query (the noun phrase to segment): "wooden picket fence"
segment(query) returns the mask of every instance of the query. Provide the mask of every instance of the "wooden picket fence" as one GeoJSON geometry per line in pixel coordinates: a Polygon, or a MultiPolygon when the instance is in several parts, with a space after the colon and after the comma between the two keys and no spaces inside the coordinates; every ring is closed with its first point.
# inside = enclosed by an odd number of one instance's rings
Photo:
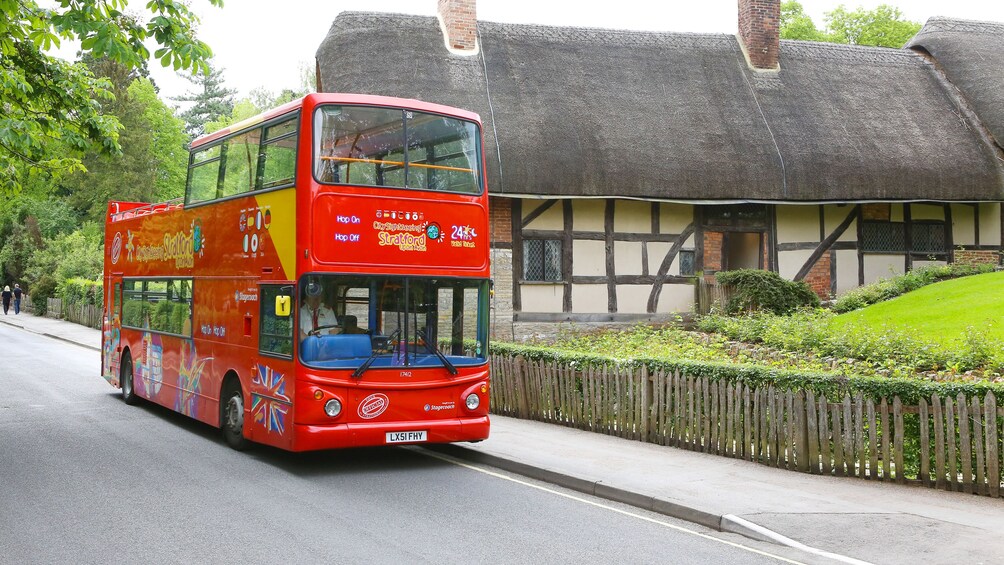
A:
{"type": "Polygon", "coordinates": [[[62,299],[58,298],[47,298],[47,306],[46,317],[61,319],[96,329],[102,329],[102,318],[103,314],[101,308],[97,306],[89,304],[64,304],[62,299]]]}
{"type": "Polygon", "coordinates": [[[983,399],[932,395],[915,406],[904,406],[898,397],[878,402],[860,395],[845,395],[841,403],[771,386],[761,388],[660,370],[650,374],[646,367],[596,366],[582,369],[552,362],[528,360],[520,356],[492,356],[493,383],[491,395],[492,413],[553,423],[606,434],[753,461],[794,471],[914,484],[993,497],[1001,496],[1004,411],[990,392],[983,399]]]}

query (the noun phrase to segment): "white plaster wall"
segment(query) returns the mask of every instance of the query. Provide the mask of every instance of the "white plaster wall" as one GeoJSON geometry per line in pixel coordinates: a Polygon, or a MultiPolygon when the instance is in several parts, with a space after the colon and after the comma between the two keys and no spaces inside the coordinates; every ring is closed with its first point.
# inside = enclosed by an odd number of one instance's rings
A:
{"type": "Polygon", "coordinates": [[[656,313],[692,312],[694,309],[695,292],[693,284],[665,284],[661,290],[658,303],[656,307],[656,313]]]}
{"type": "Polygon", "coordinates": [[[836,268],[836,290],[838,295],[858,287],[858,262],[856,250],[838,250],[835,252],[836,268]]]}
{"type": "Polygon", "coordinates": [[[632,242],[614,241],[615,267],[615,273],[618,275],[641,275],[643,266],[642,261],[642,256],[643,242],[632,242]]]}
{"type": "Polygon", "coordinates": [[[910,204],[911,218],[913,220],[939,220],[944,221],[945,218],[943,206],[926,204],[910,204]]]}
{"type": "MultiPolygon", "coordinates": [[[[970,246],[975,245],[975,210],[972,206],[956,204],[952,206],[952,218],[953,222],[952,231],[953,244],[956,246],[970,246]]],[[[983,227],[981,224],[981,244],[983,227]]]]}
{"type": "Polygon", "coordinates": [[[617,313],[638,313],[643,314],[647,312],[647,302],[652,289],[651,285],[617,285],[616,289],[617,303],[617,313]]]}
{"type": "Polygon", "coordinates": [[[869,254],[864,256],[864,283],[869,284],[878,280],[892,277],[903,273],[905,265],[905,255],[885,255],[869,254]]]}
{"type": "MultiPolygon", "coordinates": [[[[564,230],[563,211],[563,203],[559,201],[553,205],[539,217],[535,219],[528,225],[526,229],[541,230],[564,230]]],[[[546,202],[545,200],[522,199],[522,213],[524,218],[546,202]]]]}
{"type": "Polygon", "coordinates": [[[980,241],[981,245],[992,245],[997,246],[1001,245],[1000,203],[982,203],[980,206],[980,241]]]}
{"type": "Polygon", "coordinates": [[[900,222],[904,221],[903,204],[898,203],[894,203],[891,205],[890,222],[900,222]]]}
{"type": "Polygon", "coordinates": [[[652,222],[651,203],[631,200],[618,200],[615,202],[614,225],[614,231],[624,233],[644,233],[648,234],[652,233],[652,222]]]}
{"type": "Polygon", "coordinates": [[[604,241],[584,240],[574,240],[572,246],[573,276],[606,276],[606,254],[604,241]]]}
{"type": "MultiPolygon", "coordinates": [[[[844,206],[834,205],[824,205],[825,231],[827,237],[845,220],[848,214],[854,213],[855,207],[848,205],[844,206]]],[[[857,237],[857,221],[855,218],[837,241],[856,241],[857,237]]]]}
{"type": "Polygon", "coordinates": [[[797,206],[793,205],[780,205],[776,207],[777,237],[778,243],[815,242],[819,242],[819,215],[818,206],[812,205],[797,206]]]}
{"type": "Polygon", "coordinates": [[[607,285],[603,284],[572,284],[572,313],[608,313],[608,296],[607,285]]]}
{"type": "Polygon", "coordinates": [[[660,206],[660,233],[667,234],[679,234],[689,225],[694,222],[694,211],[692,205],[680,204],[662,203],[660,206]]]}
{"type": "MultiPolygon", "coordinates": [[[[673,244],[668,242],[648,242],[649,275],[657,274],[662,263],[673,244]]],[[[667,274],[670,276],[677,276],[680,274],[679,265],[679,255],[677,255],[670,266],[667,274]]],[[[687,248],[685,245],[681,250],[687,248]]]]}
{"type": "Polygon", "coordinates": [[[588,231],[605,233],[605,201],[601,199],[573,199],[572,204],[573,230],[578,231],[588,231]]]}
{"type": "Polygon", "coordinates": [[[921,261],[913,260],[913,268],[915,269],[923,267],[935,265],[942,266],[947,265],[946,261],[921,261]]]}
{"type": "Polygon", "coordinates": [[[521,307],[523,312],[534,312],[557,313],[562,312],[564,285],[560,284],[528,283],[521,284],[521,307]]]}
{"type": "Polygon", "coordinates": [[[786,251],[778,252],[778,272],[781,277],[789,280],[793,280],[795,276],[812,253],[812,250],[799,250],[795,251],[786,251]]]}

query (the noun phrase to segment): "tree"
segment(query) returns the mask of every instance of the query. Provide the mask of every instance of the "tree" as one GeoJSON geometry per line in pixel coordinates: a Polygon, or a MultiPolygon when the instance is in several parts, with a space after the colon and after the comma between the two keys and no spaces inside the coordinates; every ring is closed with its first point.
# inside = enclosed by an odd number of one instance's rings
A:
{"type": "Polygon", "coordinates": [[[900,48],[904,46],[922,27],[920,23],[904,20],[901,11],[897,8],[883,4],[870,11],[859,8],[853,11],[849,11],[841,5],[831,12],[827,13],[824,18],[833,41],[839,43],[900,48]]]}
{"type": "Polygon", "coordinates": [[[817,29],[811,18],[806,14],[802,6],[798,1],[790,0],[781,4],[781,27],[780,37],[784,39],[793,39],[815,41],[828,41],[825,33],[817,29]]]}
{"type": "MultiPolygon", "coordinates": [[[[20,187],[23,176],[43,170],[62,172],[82,169],[80,158],[63,154],[67,146],[79,152],[94,146],[109,154],[119,151],[118,121],[102,112],[100,102],[111,99],[110,82],[96,77],[85,65],[69,63],[45,53],[65,40],[79,40],[82,53],[115,61],[131,69],[141,67],[151,54],[143,42],[151,38],[159,46],[153,55],[177,70],[208,71],[207,62],[211,56],[210,47],[196,38],[195,29],[198,19],[183,0],[150,0],[142,14],[149,18],[144,24],[139,15],[125,13],[127,0],[61,0],[52,8],[41,8],[35,0],[0,0],[0,168],[0,185],[9,192],[20,187]]],[[[208,0],[213,6],[222,6],[222,0],[208,0]]]]}
{"type": "Polygon", "coordinates": [[[196,93],[189,92],[185,96],[174,99],[181,102],[194,102],[192,106],[178,115],[185,123],[185,130],[191,137],[197,137],[207,132],[205,128],[207,123],[218,121],[222,118],[230,115],[234,106],[233,96],[237,91],[223,87],[223,69],[214,69],[211,65],[206,73],[187,78],[200,89],[196,93]]]}
{"type": "Polygon", "coordinates": [[[921,29],[921,24],[904,19],[900,10],[887,4],[880,5],[873,10],[866,10],[860,7],[853,11],[848,11],[842,4],[830,12],[824,13],[825,30],[819,30],[804,11],[800,3],[794,0],[782,3],[781,10],[781,37],[785,39],[797,39],[848,44],[900,48],[921,29]]]}

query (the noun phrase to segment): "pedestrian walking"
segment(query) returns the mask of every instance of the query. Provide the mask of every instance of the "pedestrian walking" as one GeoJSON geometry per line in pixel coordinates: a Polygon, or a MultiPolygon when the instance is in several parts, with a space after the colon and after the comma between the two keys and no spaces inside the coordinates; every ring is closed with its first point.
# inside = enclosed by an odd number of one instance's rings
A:
{"type": "Polygon", "coordinates": [[[14,286],[13,293],[14,305],[15,315],[19,314],[22,295],[22,290],[17,282],[14,286]]]}
{"type": "Polygon", "coordinates": [[[11,302],[12,296],[12,292],[9,285],[6,285],[2,293],[2,302],[4,314],[7,315],[11,302]]]}

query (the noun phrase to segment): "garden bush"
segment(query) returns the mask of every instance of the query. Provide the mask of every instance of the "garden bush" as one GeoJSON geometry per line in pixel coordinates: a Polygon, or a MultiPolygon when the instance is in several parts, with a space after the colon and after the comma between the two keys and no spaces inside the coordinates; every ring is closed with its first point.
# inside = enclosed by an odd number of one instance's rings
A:
{"type": "Polygon", "coordinates": [[[719,283],[733,287],[734,293],[725,306],[726,312],[732,314],[757,311],[766,311],[778,314],[785,314],[802,307],[818,307],[820,302],[818,297],[804,281],[788,281],[775,272],[753,269],[739,269],[741,270],[719,272],[715,275],[719,283]]]}

